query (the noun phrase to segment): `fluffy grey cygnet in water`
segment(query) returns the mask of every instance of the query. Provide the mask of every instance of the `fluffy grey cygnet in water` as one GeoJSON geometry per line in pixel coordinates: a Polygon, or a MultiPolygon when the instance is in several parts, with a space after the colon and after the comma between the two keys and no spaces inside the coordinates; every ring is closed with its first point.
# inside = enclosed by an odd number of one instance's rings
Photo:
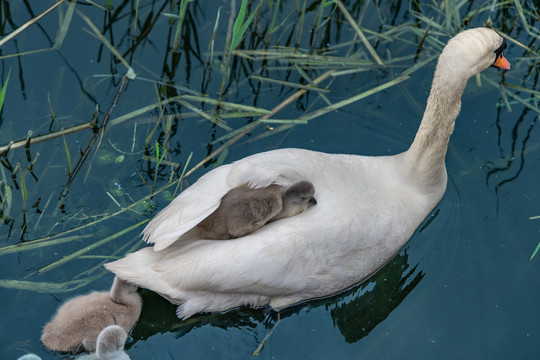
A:
{"type": "Polygon", "coordinates": [[[140,316],[142,305],[141,297],[137,292],[137,286],[115,277],[113,284],[109,292],[93,292],[87,295],[76,297],[67,302],[59,308],[54,318],[44,327],[41,339],[42,343],[48,348],[55,351],[70,352],[78,352],[83,351],[92,352],[96,351],[96,342],[103,329],[111,325],[119,325],[127,334],[140,316]]]}
{"type": "Polygon", "coordinates": [[[127,338],[127,334],[123,328],[117,325],[111,325],[102,330],[97,338],[96,355],[99,360],[130,360],[129,356],[124,351],[124,345],[127,338]]]}
{"type": "Polygon", "coordinates": [[[244,236],[255,231],[271,221],[293,216],[298,214],[317,203],[314,197],[315,189],[311,182],[303,180],[288,186],[274,184],[261,188],[250,188],[247,184],[231,189],[221,200],[220,206],[211,214],[191,230],[196,236],[204,239],[219,240],[232,239],[244,236]]]}
{"type": "Polygon", "coordinates": [[[75,358],[75,360],[130,360],[130,358],[124,350],[124,345],[127,338],[127,334],[122,327],[114,324],[103,329],[99,334],[96,345],[96,352],[94,353],[81,355],[75,358]]]}

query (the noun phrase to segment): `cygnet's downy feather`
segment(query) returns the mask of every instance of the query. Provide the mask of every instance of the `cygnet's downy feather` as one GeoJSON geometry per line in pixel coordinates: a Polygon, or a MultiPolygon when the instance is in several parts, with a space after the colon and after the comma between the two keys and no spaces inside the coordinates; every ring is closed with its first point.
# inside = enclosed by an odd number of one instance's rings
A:
{"type": "Polygon", "coordinates": [[[282,185],[274,184],[259,188],[252,188],[247,185],[243,185],[232,189],[222,197],[219,207],[211,214],[191,230],[191,235],[202,239],[221,240],[239,238],[255,231],[269,222],[296,215],[304,211],[309,207],[317,203],[314,197],[315,189],[309,181],[299,181],[287,187],[282,185]]]}
{"type": "Polygon", "coordinates": [[[140,316],[142,301],[140,296],[137,292],[137,286],[115,277],[111,290],[107,292],[93,292],[89,294],[71,299],[61,306],[52,320],[44,327],[41,339],[42,343],[48,348],[55,351],[70,352],[78,352],[83,351],[92,352],[96,350],[96,343],[98,336],[103,329],[111,325],[119,325],[127,334],[140,316]]]}
{"type": "Polygon", "coordinates": [[[127,338],[127,333],[123,328],[117,325],[111,325],[102,330],[97,338],[96,353],[99,360],[130,360],[129,356],[124,351],[124,345],[127,338]]]}

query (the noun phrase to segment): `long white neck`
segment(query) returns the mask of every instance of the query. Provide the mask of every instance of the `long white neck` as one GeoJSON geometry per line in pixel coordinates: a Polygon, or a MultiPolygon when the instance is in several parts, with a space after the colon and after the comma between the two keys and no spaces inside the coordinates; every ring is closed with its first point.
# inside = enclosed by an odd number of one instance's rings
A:
{"type": "Polygon", "coordinates": [[[455,71],[440,59],[436,69],[430,93],[421,123],[412,145],[403,155],[406,159],[408,171],[412,181],[420,186],[429,188],[446,182],[445,158],[450,137],[454,129],[455,122],[461,107],[461,98],[468,80],[468,74],[460,73],[455,71]]]}

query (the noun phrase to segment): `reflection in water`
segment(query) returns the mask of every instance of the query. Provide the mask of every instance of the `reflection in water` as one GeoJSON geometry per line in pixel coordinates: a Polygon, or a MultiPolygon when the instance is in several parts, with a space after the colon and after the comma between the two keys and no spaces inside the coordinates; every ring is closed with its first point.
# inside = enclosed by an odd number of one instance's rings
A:
{"type": "Polygon", "coordinates": [[[351,343],[358,341],[367,335],[380,323],[386,319],[389,315],[421,281],[425,274],[421,271],[417,271],[418,264],[411,268],[407,262],[408,256],[406,251],[397,256],[368,281],[342,295],[345,300],[344,304],[338,304],[330,311],[334,324],[338,327],[346,342],[351,343]]]}
{"type": "MultiPolygon", "coordinates": [[[[306,307],[313,308],[324,307],[329,310],[334,323],[348,343],[356,342],[367,335],[392,312],[419,283],[426,274],[418,269],[418,264],[411,268],[408,262],[408,255],[406,249],[394,258],[368,280],[340,294],[327,298],[309,301],[283,310],[279,313],[282,319],[297,313],[306,307]]],[[[192,330],[208,325],[224,329],[235,328],[248,328],[255,329],[259,323],[264,323],[268,329],[277,318],[275,311],[268,314],[268,310],[242,308],[224,313],[198,314],[184,321],[179,320],[175,315],[176,306],[151,291],[143,290],[141,294],[143,298],[143,310],[138,323],[132,334],[133,341],[145,340],[157,333],[175,332],[178,339],[192,330]]]]}
{"type": "Polygon", "coordinates": [[[142,290],[141,295],[143,299],[143,307],[141,315],[137,324],[131,335],[134,341],[145,340],[158,333],[175,332],[177,338],[181,337],[193,330],[208,325],[224,329],[233,328],[254,328],[260,323],[265,321],[266,316],[264,311],[248,308],[242,308],[223,313],[197,314],[186,320],[182,321],[176,315],[176,305],[174,305],[159,295],[148,290],[142,290]]]}
{"type": "Polygon", "coordinates": [[[499,191],[502,186],[511,182],[518,178],[524,167],[527,144],[531,137],[532,131],[537,123],[535,114],[531,117],[527,115],[531,112],[529,108],[524,108],[514,125],[511,132],[511,142],[510,149],[508,153],[504,150],[501,139],[501,115],[499,110],[497,119],[498,139],[498,143],[501,155],[499,162],[495,163],[490,161],[484,164],[483,168],[486,172],[486,185],[490,180],[493,176],[497,181],[494,187],[497,200],[497,213],[499,208],[499,191]]]}

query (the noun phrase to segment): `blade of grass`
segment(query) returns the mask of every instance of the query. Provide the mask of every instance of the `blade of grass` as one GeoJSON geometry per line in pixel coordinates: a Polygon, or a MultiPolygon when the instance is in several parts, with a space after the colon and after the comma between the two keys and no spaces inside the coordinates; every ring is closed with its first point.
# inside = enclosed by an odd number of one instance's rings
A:
{"type": "Polygon", "coordinates": [[[229,147],[226,147],[220,154],[216,160],[215,167],[217,167],[221,166],[224,162],[226,158],[228,155],[229,151],[229,147]]]}
{"type": "Polygon", "coordinates": [[[77,258],[81,255],[85,254],[90,251],[95,249],[137,228],[150,221],[150,219],[145,219],[114,234],[94,243],[83,248],[69,255],[65,256],[61,259],[43,267],[36,271],[42,274],[58,267],[59,266],[77,258]]]}
{"type": "MultiPolygon", "coordinates": [[[[11,67],[8,72],[8,74],[0,92],[0,110],[1,112],[5,99],[5,97],[9,80],[11,71],[11,67]]],[[[1,148],[0,150],[0,154],[2,152],[1,148]]]]}
{"type": "Polygon", "coordinates": [[[160,107],[163,105],[168,104],[175,101],[175,98],[170,98],[165,100],[154,103],[143,107],[126,114],[120,116],[110,120],[109,123],[111,126],[120,124],[123,122],[130,120],[135,117],[143,114],[147,114],[148,112],[160,107]]]}
{"type": "Polygon", "coordinates": [[[540,91],[539,91],[514,84],[506,83],[501,83],[501,86],[510,87],[516,89],[520,91],[529,93],[539,98],[540,98],[540,91]]]}
{"type": "Polygon", "coordinates": [[[25,242],[7,246],[0,248],[0,256],[24,251],[33,250],[49,246],[57,245],[69,242],[79,241],[85,239],[93,237],[93,234],[84,234],[80,235],[64,237],[45,241],[27,241],[25,242]]]}
{"type": "Polygon", "coordinates": [[[539,242],[533,253],[530,258],[530,260],[532,260],[538,252],[540,249],[540,242],[539,242]]]}
{"type": "Polygon", "coordinates": [[[533,33],[525,15],[520,1],[518,0],[514,0],[514,3],[516,10],[518,13],[524,27],[527,33],[532,36],[538,38],[540,38],[538,34],[533,33]]]}
{"type": "Polygon", "coordinates": [[[49,110],[51,118],[51,126],[50,124],[49,129],[52,127],[52,124],[56,118],[56,116],[51,102],[50,95],[48,92],[47,97],[47,101],[49,106],[49,110]]]}
{"type": "Polygon", "coordinates": [[[246,111],[255,112],[261,115],[272,113],[269,110],[262,108],[250,106],[228,102],[217,100],[209,97],[203,96],[181,95],[179,97],[186,100],[195,101],[199,101],[202,103],[208,103],[213,105],[217,105],[226,109],[230,109],[240,111],[246,111]]]}
{"type": "Polygon", "coordinates": [[[179,188],[181,188],[181,184],[184,178],[187,167],[188,166],[193,155],[193,152],[191,152],[187,159],[182,171],[182,172],[178,180],[178,182],[174,192],[173,195],[175,198],[179,188]]]}
{"type": "Polygon", "coordinates": [[[428,64],[434,61],[438,58],[439,54],[435,54],[421,61],[416,63],[401,73],[402,76],[408,76],[422,68],[428,64]]]}
{"type": "Polygon", "coordinates": [[[253,137],[251,137],[244,142],[248,143],[252,143],[277,134],[291,129],[295,127],[296,125],[297,124],[290,123],[282,124],[278,126],[275,128],[272,127],[267,129],[271,131],[268,131],[264,132],[257,135],[253,137]]]}
{"type": "Polygon", "coordinates": [[[6,223],[7,219],[8,219],[11,208],[12,198],[12,192],[11,187],[6,184],[4,184],[4,196],[0,205],[0,209],[2,217],[1,219],[3,223],[6,223]]]}
{"type": "MultiPolygon", "coordinates": [[[[297,45],[301,43],[302,36],[304,27],[305,16],[306,12],[306,0],[304,0],[301,5],[302,7],[300,11],[300,18],[299,20],[295,22],[296,28],[296,43],[297,45]]],[[[297,9],[298,7],[299,2],[297,0],[297,9]]]]}
{"type": "Polygon", "coordinates": [[[505,91],[503,88],[503,83],[500,83],[499,90],[500,88],[500,93],[503,100],[503,102],[508,112],[512,112],[512,109],[505,91]]]}
{"type": "Polygon", "coordinates": [[[156,185],[157,181],[158,173],[161,163],[163,160],[167,152],[166,148],[162,148],[164,150],[162,155],[160,155],[160,145],[156,140],[155,145],[155,156],[156,164],[155,169],[153,186],[153,190],[155,190],[156,185]]]}
{"type": "Polygon", "coordinates": [[[30,26],[36,22],[55,8],[64,2],[64,0],[60,0],[45,11],[36,17],[28,21],[24,24],[15,30],[11,33],[0,40],[0,47],[2,47],[5,43],[13,38],[30,26]]]}
{"type": "Polygon", "coordinates": [[[253,353],[252,353],[251,357],[258,356],[267,342],[273,332],[274,332],[278,325],[280,321],[280,314],[278,311],[277,316],[277,321],[263,339],[261,343],[253,353]]]}
{"type": "Polygon", "coordinates": [[[228,131],[229,131],[233,129],[229,127],[225,121],[215,116],[210,115],[207,113],[199,109],[188,102],[182,99],[182,97],[176,97],[176,101],[185,107],[189,109],[203,118],[220,127],[228,131]]]}
{"type": "Polygon", "coordinates": [[[23,203],[23,209],[27,208],[26,207],[26,204],[28,197],[26,185],[23,172],[18,163],[21,187],[21,192],[23,203]]]}
{"type": "MultiPolygon", "coordinates": [[[[531,262],[536,255],[540,249],[540,241],[537,246],[533,252],[530,258],[531,262]]],[[[539,216],[535,216],[528,218],[531,220],[540,219],[540,215],[539,216]]]]}
{"type": "Polygon", "coordinates": [[[86,15],[79,11],[78,12],[79,16],[81,16],[96,36],[109,50],[127,69],[126,75],[130,80],[134,80],[136,77],[134,70],[132,68],[122,56],[114,47],[105,37],[101,32],[86,15]]]}
{"type": "Polygon", "coordinates": [[[79,280],[74,280],[62,283],[40,282],[17,280],[10,280],[0,279],[0,287],[13,289],[26,290],[42,293],[51,293],[70,292],[85,286],[96,280],[98,278],[108,273],[107,271],[103,270],[102,273],[94,275],[94,276],[79,280]]]}
{"type": "Polygon", "coordinates": [[[263,82],[268,82],[276,84],[293,88],[304,89],[310,91],[314,91],[319,92],[328,93],[331,91],[330,90],[317,87],[309,85],[305,85],[297,83],[269,78],[263,77],[256,75],[252,75],[248,77],[263,82]]]}
{"type": "Polygon", "coordinates": [[[188,4],[195,0],[181,0],[180,3],[178,15],[178,22],[173,42],[173,52],[178,52],[178,51],[180,47],[181,36],[181,32],[183,24],[187,10],[188,4]]]}
{"type": "Polygon", "coordinates": [[[66,154],[67,166],[68,172],[68,176],[71,176],[71,157],[70,153],[69,148],[66,141],[65,136],[66,135],[62,134],[63,141],[65,153],[66,154]]]}
{"type": "Polygon", "coordinates": [[[136,34],[137,26],[138,17],[139,9],[139,0],[136,0],[135,7],[134,19],[133,23],[132,34],[134,35],[136,34]]]}
{"type": "Polygon", "coordinates": [[[214,55],[214,49],[215,39],[217,34],[218,28],[221,9],[221,7],[219,7],[217,12],[216,19],[213,30],[211,39],[208,46],[208,53],[209,55],[206,62],[211,64],[213,63],[214,55]]]}
{"type": "MultiPolygon", "coordinates": [[[[504,87],[502,89],[506,94],[508,96],[520,103],[531,110],[539,114],[540,114],[540,110],[538,107],[534,106],[521,98],[504,87]]],[[[498,84],[494,81],[487,77],[484,77],[484,81],[485,80],[495,87],[499,88],[498,84]]]]}
{"type": "Polygon", "coordinates": [[[272,124],[301,124],[303,125],[308,124],[308,121],[306,120],[292,119],[267,119],[263,120],[260,120],[261,123],[272,124]]]}
{"type": "MultiPolygon", "coordinates": [[[[51,133],[30,138],[30,144],[33,144],[45,141],[63,136],[66,134],[70,134],[86,129],[94,129],[94,122],[89,122],[81,125],[77,125],[67,129],[61,130],[51,133]]],[[[0,146],[0,155],[8,149],[13,149],[20,148],[25,146],[28,140],[20,140],[11,144],[0,146]]]]}
{"type": "Polygon", "coordinates": [[[356,23],[352,17],[347,9],[340,0],[337,0],[337,4],[340,9],[345,17],[353,28],[371,55],[379,65],[384,67],[385,65],[384,63],[378,55],[371,44],[365,36],[360,28],[356,23]]]}
{"type": "Polygon", "coordinates": [[[236,136],[243,133],[246,133],[253,129],[261,124],[261,120],[259,119],[245,125],[235,130],[231,131],[224,135],[212,141],[211,144],[213,144],[221,142],[227,140],[236,136]]]}
{"type": "MultiPolygon", "coordinates": [[[[275,25],[278,12],[278,11],[280,7],[280,0],[278,0],[273,4],[274,10],[273,8],[273,13],[272,18],[269,29],[268,34],[269,38],[277,29],[277,27],[275,25]]],[[[269,9],[269,11],[272,11],[272,9],[269,9]]]]}
{"type": "MultiPolygon", "coordinates": [[[[303,69],[299,64],[295,64],[295,68],[302,77],[305,80],[309,83],[311,87],[316,89],[320,89],[320,88],[316,86],[311,78],[303,69]]],[[[332,102],[327,98],[325,94],[321,92],[319,92],[319,97],[321,97],[329,106],[332,102]]],[[[324,89],[325,91],[329,91],[330,90],[324,89]]]]}
{"type": "Polygon", "coordinates": [[[496,29],[492,29],[494,30],[500,35],[509,41],[533,54],[536,53],[530,47],[517,40],[502,32],[496,30],[496,29]]]}
{"type": "Polygon", "coordinates": [[[53,46],[55,49],[59,49],[61,47],[69,28],[77,2],[72,0],[69,4],[68,8],[60,27],[58,32],[57,33],[55,41],[53,46]]]}
{"type": "Polygon", "coordinates": [[[369,96],[393,86],[398,84],[406,80],[411,76],[408,75],[402,75],[402,76],[378,86],[369,90],[352,97],[322,108],[300,117],[296,120],[304,121],[308,121],[321,116],[327,113],[338,109],[369,96]]]}
{"type": "MultiPolygon", "coordinates": [[[[162,159],[162,160],[159,161],[159,164],[162,165],[174,167],[174,168],[179,166],[180,164],[176,162],[171,161],[162,159]]],[[[146,155],[145,154],[142,158],[143,160],[154,163],[157,163],[159,159],[156,159],[156,157],[153,157],[146,155]]]]}
{"type": "Polygon", "coordinates": [[[7,183],[5,175],[4,167],[0,165],[0,170],[2,174],[2,180],[4,188],[4,198],[3,196],[2,201],[0,204],[0,213],[2,217],[1,219],[3,223],[6,223],[7,219],[8,219],[11,207],[12,201],[12,189],[7,183]]]}
{"type": "Polygon", "coordinates": [[[243,38],[255,14],[256,14],[262,3],[260,0],[258,4],[254,9],[252,9],[246,21],[244,21],[247,9],[248,0],[242,0],[242,3],[233,26],[232,33],[232,40],[230,45],[229,52],[234,51],[243,38]]]}

